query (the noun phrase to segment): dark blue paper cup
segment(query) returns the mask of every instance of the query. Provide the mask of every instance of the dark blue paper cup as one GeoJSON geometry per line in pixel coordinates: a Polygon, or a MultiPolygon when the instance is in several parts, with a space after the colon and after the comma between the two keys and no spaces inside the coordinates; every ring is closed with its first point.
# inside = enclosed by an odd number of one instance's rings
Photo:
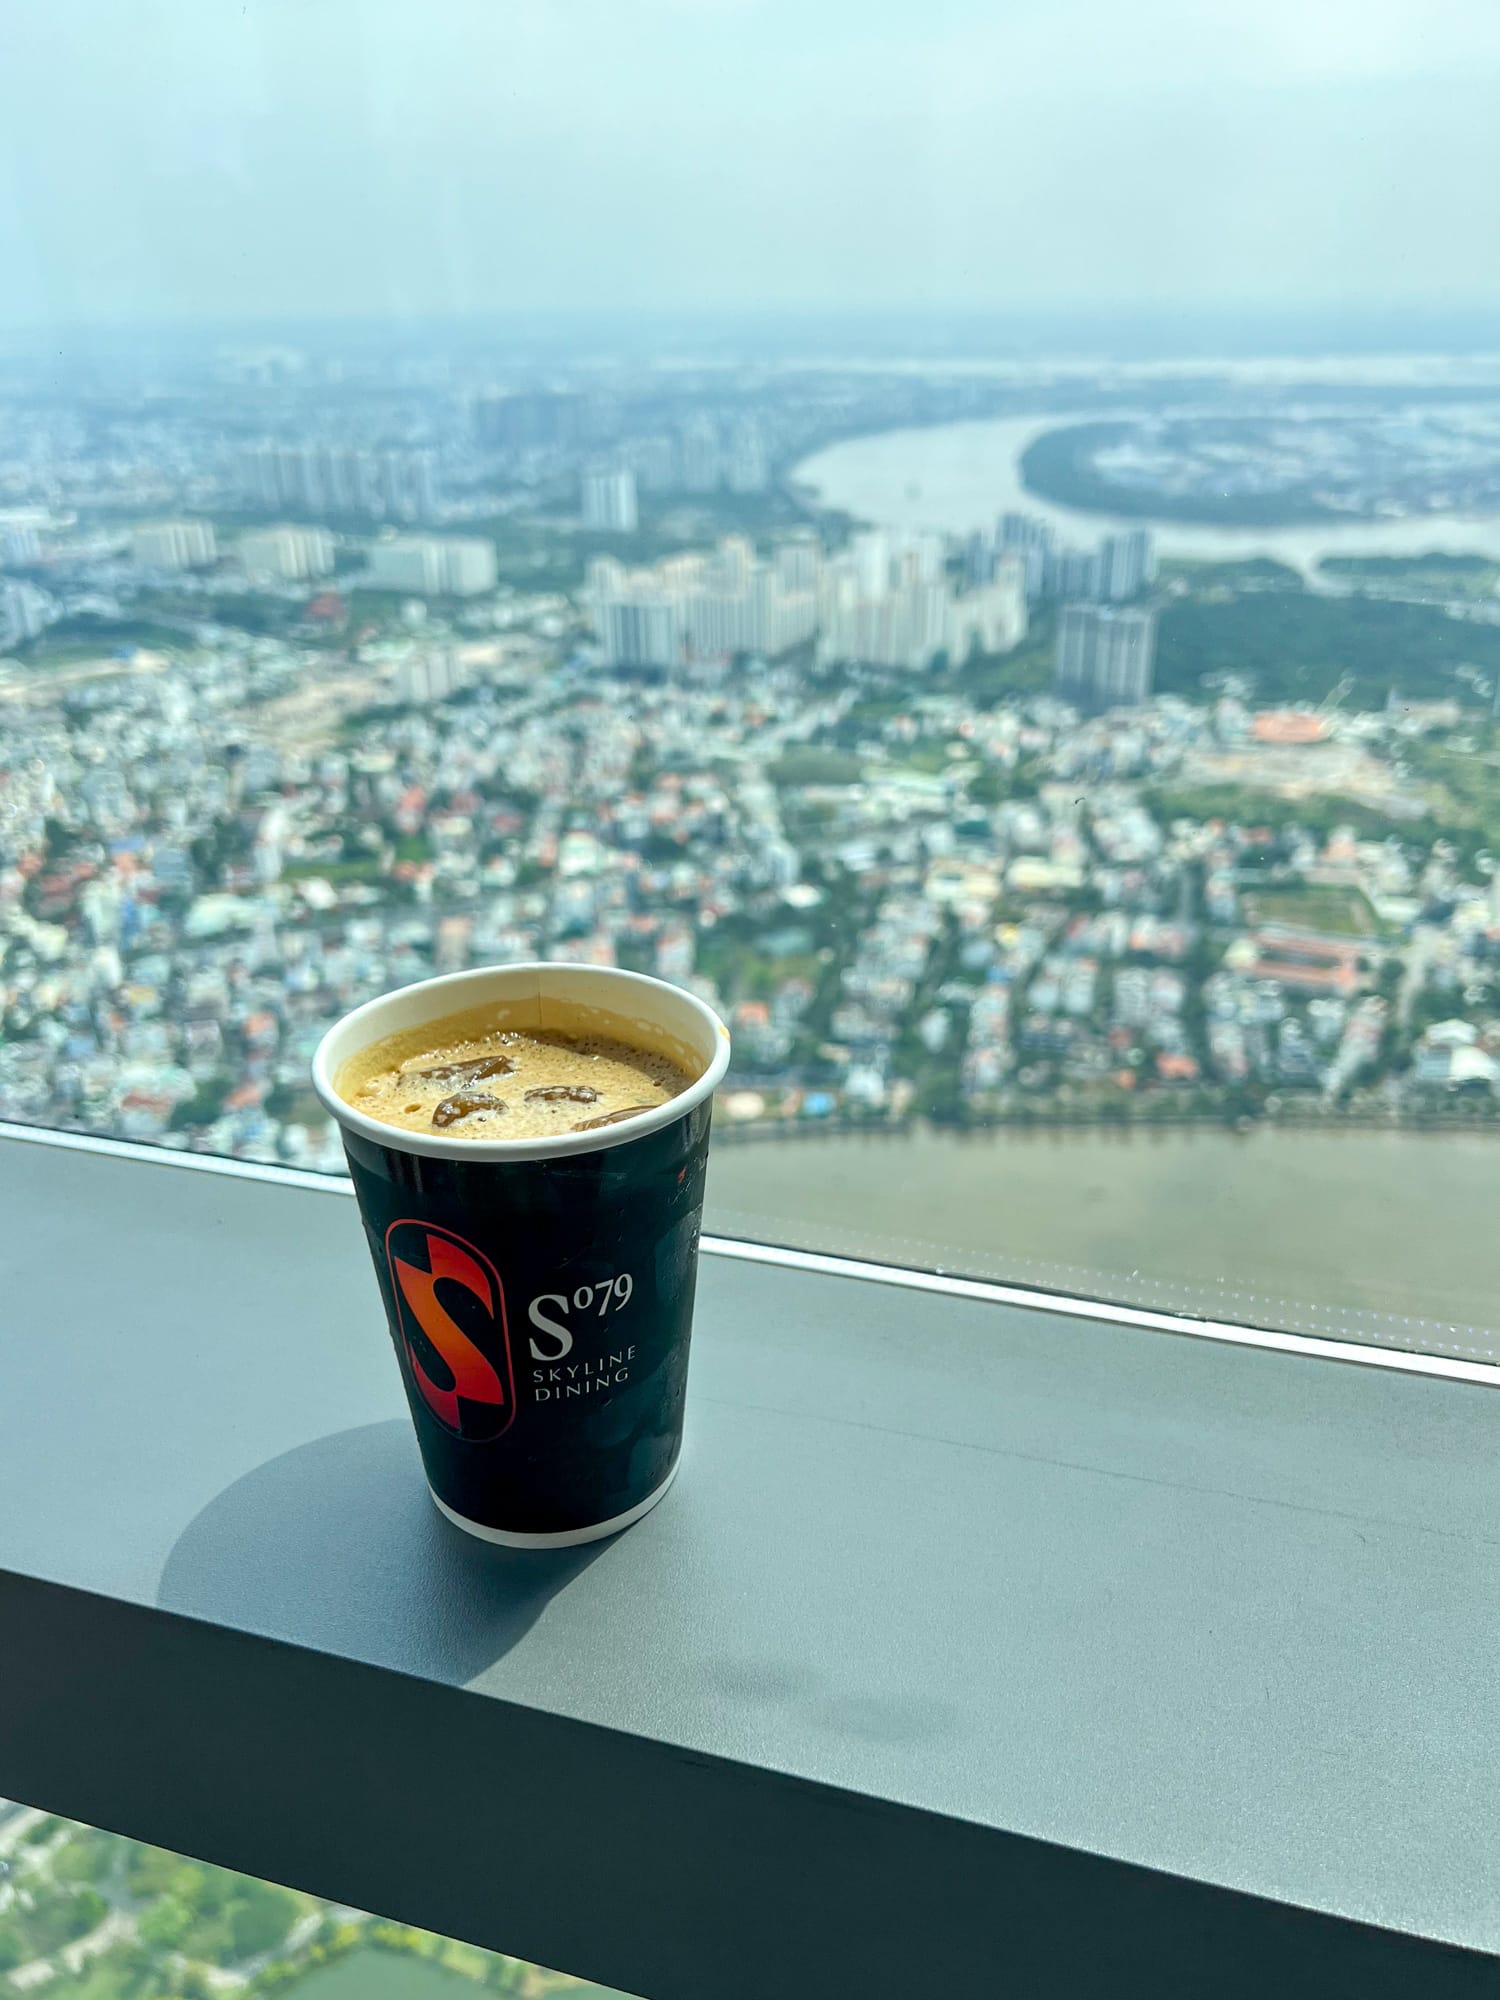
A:
{"type": "Polygon", "coordinates": [[[508,1546],[560,1547],[589,1541],[625,1528],[650,1509],[670,1485],[680,1455],[712,1095],[729,1062],[729,1034],[712,1010],[688,992],[643,975],[586,966],[540,963],[468,971],[411,985],[357,1008],[327,1032],[313,1060],[317,1095],[338,1122],[430,1489],[440,1510],[472,1535],[508,1546]],[[493,1001],[515,1025],[549,1026],[548,1007],[589,1010],[624,1039],[678,1047],[699,1073],[680,1096],[617,1126],[541,1139],[473,1141],[391,1128],[350,1106],[335,1088],[344,1065],[375,1041],[493,1001]]]}

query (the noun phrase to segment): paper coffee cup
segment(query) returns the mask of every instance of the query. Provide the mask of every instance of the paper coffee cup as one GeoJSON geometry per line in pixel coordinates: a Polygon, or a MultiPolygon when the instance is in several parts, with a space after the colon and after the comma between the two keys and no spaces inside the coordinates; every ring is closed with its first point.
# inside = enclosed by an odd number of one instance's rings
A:
{"type": "Polygon", "coordinates": [[[609,1535],[641,1517],[667,1490],[680,1453],[712,1096],[729,1063],[729,1034],[714,1012],[690,993],[639,973],[567,964],[534,963],[469,971],[423,981],[360,1006],[327,1031],[312,1061],[319,1099],[338,1122],[429,1485],[441,1511],[473,1535],[510,1546],[562,1547],[609,1535]],[[678,1047],[696,1066],[696,1080],[676,1097],[619,1125],[540,1138],[472,1140],[390,1127],[346,1103],[335,1086],[350,1058],[386,1037],[493,1002],[514,1026],[549,1026],[548,1006],[605,1015],[623,1040],[678,1047]]]}

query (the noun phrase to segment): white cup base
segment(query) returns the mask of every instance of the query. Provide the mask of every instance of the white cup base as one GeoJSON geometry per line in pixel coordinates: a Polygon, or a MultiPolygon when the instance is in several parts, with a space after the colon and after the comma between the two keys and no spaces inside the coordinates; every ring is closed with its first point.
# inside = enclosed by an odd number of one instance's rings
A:
{"type": "Polygon", "coordinates": [[[665,1479],[644,1499],[631,1508],[602,1522],[576,1529],[549,1533],[525,1533],[493,1528],[463,1516],[453,1510],[428,1486],[435,1505],[448,1521],[470,1535],[494,1545],[514,1548],[553,1549],[581,1545],[611,1536],[635,1523],[656,1505],[671,1486],[680,1462],[680,1455],[665,1479]]]}

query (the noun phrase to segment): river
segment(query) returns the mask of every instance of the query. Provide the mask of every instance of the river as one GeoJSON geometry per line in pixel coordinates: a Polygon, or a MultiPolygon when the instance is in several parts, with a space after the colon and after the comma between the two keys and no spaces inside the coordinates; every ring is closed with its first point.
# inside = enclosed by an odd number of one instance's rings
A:
{"type": "Polygon", "coordinates": [[[1495,1231],[1500,1209],[1500,1140],[1477,1134],[1261,1129],[1241,1137],[1215,1126],[1162,1131],[1045,1131],[962,1136],[923,1131],[888,1138],[836,1137],[718,1145],[713,1153],[706,1227],[722,1233],[1109,1298],[1141,1306],[1500,1361],[1495,1231]]]}
{"type": "MultiPolygon", "coordinates": [[[[962,1138],[927,1132],[896,1140],[837,1138],[719,1147],[713,1169],[710,1226],[724,1232],[1119,1299],[1123,1302],[1500,1360],[1491,1231],[1500,1208],[1500,1145],[1478,1135],[1268,1130],[1238,1138],[1218,1128],[1155,1133],[1063,1132],[962,1138]]],[[[793,475],[827,504],[883,526],[968,531],[1010,508],[1038,514],[1076,541],[1121,523],[1036,500],[1021,482],[1020,455],[1039,433],[1080,418],[1059,414],[897,431],[841,443],[802,462],[793,475]]],[[[1269,555],[1309,573],[1324,555],[1474,551],[1500,558],[1500,518],[1449,517],[1240,531],[1153,522],[1167,553],[1213,559],[1269,555]]]]}
{"type": "Polygon", "coordinates": [[[1100,420],[1095,411],[898,430],[840,443],[801,461],[790,476],[825,504],[875,525],[966,533],[992,523],[999,512],[1019,509],[1048,520],[1064,541],[1085,542],[1114,527],[1151,525],[1166,555],[1229,561],[1267,555],[1309,575],[1324,556],[1414,555],[1435,551],[1482,554],[1500,561],[1500,517],[1439,514],[1380,521],[1231,529],[1085,513],[1041,500],[1027,490],[1021,478],[1020,456],[1039,434],[1071,423],[1100,420]]]}

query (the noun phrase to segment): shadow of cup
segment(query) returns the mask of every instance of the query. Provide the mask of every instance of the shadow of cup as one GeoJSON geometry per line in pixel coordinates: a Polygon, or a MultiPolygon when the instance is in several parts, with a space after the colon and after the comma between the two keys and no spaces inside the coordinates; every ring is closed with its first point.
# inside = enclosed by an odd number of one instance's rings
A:
{"type": "Polygon", "coordinates": [[[165,1609],[462,1686],[498,1660],[531,1628],[550,1600],[611,1545],[607,1542],[554,1551],[509,1550],[482,1544],[446,1522],[430,1501],[409,1423],[395,1420],[331,1434],[271,1460],[236,1481],[200,1512],[174,1545],[163,1570],[157,1600],[165,1609]]]}

